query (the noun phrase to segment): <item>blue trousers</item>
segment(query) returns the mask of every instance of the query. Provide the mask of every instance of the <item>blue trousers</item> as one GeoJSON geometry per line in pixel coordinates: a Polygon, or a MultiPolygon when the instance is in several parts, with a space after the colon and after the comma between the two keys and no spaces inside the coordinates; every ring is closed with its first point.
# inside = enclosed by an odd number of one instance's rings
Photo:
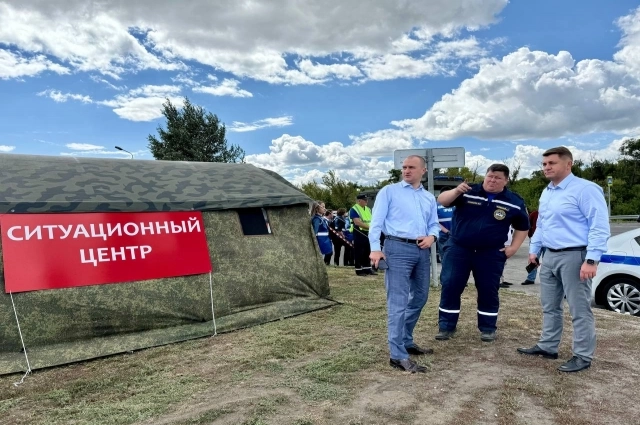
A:
{"type": "Polygon", "coordinates": [[[428,297],[430,273],[430,249],[420,249],[417,245],[386,239],[383,249],[388,267],[385,273],[385,284],[387,295],[388,325],[388,340],[391,359],[403,360],[409,358],[406,348],[414,345],[413,338],[413,331],[428,297]]]}
{"type": "Polygon", "coordinates": [[[441,276],[442,291],[439,309],[439,326],[440,330],[452,331],[456,329],[461,307],[461,296],[472,272],[478,293],[477,302],[477,313],[478,327],[481,332],[495,332],[499,306],[499,285],[506,261],[506,255],[499,248],[493,249],[474,250],[456,245],[452,239],[444,247],[441,276]]]}

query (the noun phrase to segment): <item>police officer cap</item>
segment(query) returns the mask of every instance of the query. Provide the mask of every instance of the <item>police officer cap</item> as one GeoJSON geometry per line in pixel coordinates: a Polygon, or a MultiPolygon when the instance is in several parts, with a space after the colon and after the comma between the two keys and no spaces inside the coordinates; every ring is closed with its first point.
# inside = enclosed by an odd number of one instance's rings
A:
{"type": "Polygon", "coordinates": [[[360,200],[367,200],[367,195],[363,194],[359,194],[358,196],[357,194],[357,199],[360,200]]]}

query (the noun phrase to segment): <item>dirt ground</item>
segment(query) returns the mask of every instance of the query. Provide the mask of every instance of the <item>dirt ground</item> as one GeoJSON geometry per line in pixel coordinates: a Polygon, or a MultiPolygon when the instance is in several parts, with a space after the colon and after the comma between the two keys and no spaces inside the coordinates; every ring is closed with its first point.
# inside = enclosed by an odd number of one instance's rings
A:
{"type": "Polygon", "coordinates": [[[430,368],[427,374],[410,374],[389,368],[386,335],[385,297],[382,277],[356,278],[351,268],[328,268],[333,297],[342,303],[335,307],[223,335],[36,372],[17,388],[11,384],[21,377],[16,375],[0,377],[0,424],[278,424],[517,424],[559,424],[563,425],[640,424],[636,401],[640,392],[640,319],[596,309],[598,349],[591,369],[576,374],[562,374],[555,369],[571,356],[571,320],[565,315],[565,331],[558,361],[528,357],[515,352],[517,347],[534,345],[540,333],[541,317],[538,297],[510,291],[502,292],[498,339],[493,343],[481,343],[476,325],[475,289],[465,291],[459,329],[452,341],[436,342],[438,290],[433,290],[414,335],[418,344],[434,348],[435,354],[414,359],[430,368]]]}

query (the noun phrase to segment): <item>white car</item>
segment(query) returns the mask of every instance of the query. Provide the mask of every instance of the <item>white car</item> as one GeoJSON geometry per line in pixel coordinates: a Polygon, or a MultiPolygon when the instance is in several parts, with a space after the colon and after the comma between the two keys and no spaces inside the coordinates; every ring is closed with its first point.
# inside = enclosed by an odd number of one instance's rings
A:
{"type": "Polygon", "coordinates": [[[596,305],[602,305],[619,313],[631,315],[640,316],[640,228],[611,237],[608,242],[608,250],[602,257],[598,267],[597,274],[592,283],[592,303],[596,305]]]}

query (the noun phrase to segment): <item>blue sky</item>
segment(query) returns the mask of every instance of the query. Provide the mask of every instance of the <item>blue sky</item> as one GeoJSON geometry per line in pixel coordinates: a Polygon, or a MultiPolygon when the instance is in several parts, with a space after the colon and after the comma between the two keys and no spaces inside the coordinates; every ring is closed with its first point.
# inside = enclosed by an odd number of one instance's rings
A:
{"type": "Polygon", "coordinates": [[[312,0],[193,0],[178,7],[175,2],[142,0],[134,2],[64,0],[0,2],[0,151],[7,153],[129,158],[113,148],[116,144],[132,152],[137,159],[151,159],[146,138],[165,122],[159,111],[166,96],[179,105],[184,96],[214,113],[227,125],[229,143],[240,145],[247,153],[246,161],[276,171],[295,183],[318,179],[329,169],[344,179],[366,183],[386,178],[395,149],[434,147],[465,147],[467,166],[481,168],[498,161],[521,166],[524,176],[538,168],[541,151],[556,145],[570,146],[576,157],[615,159],[624,137],[637,137],[640,126],[640,11],[638,1],[615,0],[605,1],[409,0],[401,3],[387,0],[327,0],[319,3],[312,0]]]}

